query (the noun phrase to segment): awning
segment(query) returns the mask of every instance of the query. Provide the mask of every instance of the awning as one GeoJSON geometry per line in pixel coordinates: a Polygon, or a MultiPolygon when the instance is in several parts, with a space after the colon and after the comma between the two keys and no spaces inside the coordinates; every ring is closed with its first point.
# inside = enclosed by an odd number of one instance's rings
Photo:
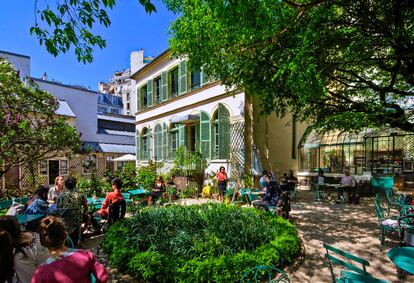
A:
{"type": "Polygon", "coordinates": [[[135,146],[133,145],[127,145],[115,144],[111,144],[99,143],[99,146],[101,150],[101,152],[108,153],[123,153],[127,154],[128,153],[132,154],[135,153],[135,146]]]}
{"type": "Polygon", "coordinates": [[[115,161],[134,161],[136,160],[136,156],[135,155],[127,154],[122,156],[121,156],[114,159],[112,160],[115,161]]]}
{"type": "Polygon", "coordinates": [[[179,123],[183,124],[187,123],[198,122],[200,119],[200,115],[198,114],[187,114],[189,115],[184,115],[176,117],[174,117],[171,119],[171,123],[179,123]]]}
{"type": "Polygon", "coordinates": [[[58,107],[55,113],[58,115],[70,117],[76,117],[72,110],[71,109],[66,101],[62,100],[58,100],[58,107]]]}
{"type": "Polygon", "coordinates": [[[83,149],[88,149],[93,152],[113,153],[124,154],[134,154],[135,152],[135,145],[117,144],[98,143],[94,142],[83,142],[82,150],[83,149]]]}

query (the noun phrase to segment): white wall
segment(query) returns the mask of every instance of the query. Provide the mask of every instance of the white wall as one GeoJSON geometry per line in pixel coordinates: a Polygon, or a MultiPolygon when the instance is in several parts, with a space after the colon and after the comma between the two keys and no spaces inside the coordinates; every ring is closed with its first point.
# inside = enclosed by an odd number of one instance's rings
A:
{"type": "Polygon", "coordinates": [[[22,80],[27,77],[30,76],[30,57],[28,56],[16,54],[0,51],[0,58],[3,58],[10,62],[16,70],[18,70],[20,74],[20,79],[22,80]]]}
{"type": "Polygon", "coordinates": [[[97,133],[97,97],[98,93],[93,91],[85,90],[38,79],[33,80],[38,84],[40,88],[49,92],[58,99],[65,100],[76,116],[76,128],[79,133],[81,133],[81,140],[83,141],[98,142],[97,133]]]}

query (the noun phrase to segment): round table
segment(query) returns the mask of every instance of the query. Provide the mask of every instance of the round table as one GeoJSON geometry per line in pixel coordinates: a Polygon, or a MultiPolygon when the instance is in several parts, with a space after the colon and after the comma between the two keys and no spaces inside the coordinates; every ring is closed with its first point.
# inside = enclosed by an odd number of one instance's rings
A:
{"type": "Polygon", "coordinates": [[[392,248],[392,249],[388,251],[387,255],[392,262],[399,268],[411,274],[414,274],[414,247],[399,247],[395,248],[392,248]]]}

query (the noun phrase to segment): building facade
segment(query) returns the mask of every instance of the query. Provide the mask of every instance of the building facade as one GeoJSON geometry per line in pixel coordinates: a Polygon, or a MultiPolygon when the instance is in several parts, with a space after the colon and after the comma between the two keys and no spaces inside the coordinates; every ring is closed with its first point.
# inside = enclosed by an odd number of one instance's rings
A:
{"type": "MultiPolygon", "coordinates": [[[[45,75],[41,78],[30,77],[30,57],[13,53],[0,51],[0,57],[9,61],[19,73],[23,81],[36,83],[40,88],[48,92],[55,97],[59,104],[56,114],[67,118],[67,123],[75,127],[80,136],[83,154],[68,156],[65,152],[57,153],[55,157],[44,161],[39,164],[37,180],[39,184],[52,185],[56,176],[60,175],[65,176],[70,174],[79,177],[90,178],[94,175],[101,177],[106,169],[116,170],[118,164],[112,160],[117,157],[135,152],[134,125],[134,118],[130,116],[103,114],[98,114],[98,92],[76,86],[68,85],[49,80],[45,75]]],[[[0,184],[2,188],[9,187],[25,188],[29,186],[29,175],[25,167],[17,166],[2,178],[0,184]]]]}
{"type": "Polygon", "coordinates": [[[164,171],[170,170],[174,165],[173,161],[180,147],[184,147],[187,152],[198,152],[206,161],[204,173],[216,172],[220,166],[224,166],[232,177],[240,177],[242,173],[253,169],[254,173],[259,174],[262,168],[267,169],[279,174],[291,169],[296,170],[298,163],[296,159],[298,142],[297,137],[304,133],[304,125],[297,125],[291,117],[281,120],[274,115],[260,117],[260,103],[242,90],[238,89],[229,89],[223,86],[219,80],[214,80],[201,70],[190,70],[185,59],[171,57],[169,49],[130,77],[136,81],[137,100],[136,125],[136,152],[138,166],[144,165],[150,160],[157,162],[162,162],[164,171]],[[253,162],[258,155],[261,166],[253,162]]]}

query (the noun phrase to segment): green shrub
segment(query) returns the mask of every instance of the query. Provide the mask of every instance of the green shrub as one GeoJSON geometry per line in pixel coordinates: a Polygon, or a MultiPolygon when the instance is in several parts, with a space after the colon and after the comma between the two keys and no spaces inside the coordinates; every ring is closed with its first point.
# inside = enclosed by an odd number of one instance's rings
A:
{"type": "Polygon", "coordinates": [[[199,206],[174,206],[158,208],[147,208],[138,212],[133,216],[111,227],[103,243],[103,248],[110,256],[110,260],[113,266],[122,269],[139,280],[154,282],[233,282],[238,281],[246,270],[257,265],[266,265],[279,266],[291,263],[298,254],[300,249],[300,243],[295,227],[286,220],[255,209],[242,209],[232,206],[212,204],[206,204],[199,206]]]}
{"type": "Polygon", "coordinates": [[[143,187],[144,189],[149,190],[151,191],[155,183],[156,177],[157,177],[156,164],[150,160],[147,166],[143,166],[139,168],[138,173],[138,181],[139,185],[143,187]]]}

